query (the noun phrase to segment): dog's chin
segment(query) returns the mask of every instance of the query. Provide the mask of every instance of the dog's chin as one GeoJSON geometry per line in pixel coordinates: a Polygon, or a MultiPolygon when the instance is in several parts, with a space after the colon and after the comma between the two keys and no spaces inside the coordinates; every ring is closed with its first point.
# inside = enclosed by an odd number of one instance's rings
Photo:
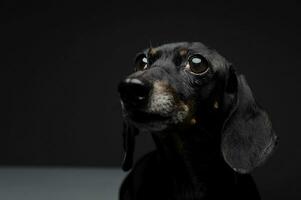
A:
{"type": "Polygon", "coordinates": [[[144,132],[151,132],[149,133],[158,132],[162,132],[170,128],[170,124],[168,122],[164,121],[152,121],[145,123],[141,123],[133,122],[138,129],[144,132]]]}
{"type": "Polygon", "coordinates": [[[164,113],[165,114],[159,113],[140,111],[133,111],[131,112],[126,112],[126,115],[123,117],[126,117],[128,121],[129,121],[135,126],[139,129],[150,132],[158,132],[173,128],[174,127],[184,121],[187,116],[187,112],[185,111],[174,111],[168,114],[164,113]]]}
{"type": "Polygon", "coordinates": [[[169,115],[163,115],[159,113],[150,112],[142,111],[132,111],[129,115],[130,118],[137,123],[146,124],[144,123],[153,122],[158,122],[165,121],[171,118],[171,116],[169,115]]]}
{"type": "Polygon", "coordinates": [[[172,116],[167,115],[163,115],[159,113],[153,113],[141,111],[135,111],[128,113],[126,116],[127,119],[138,128],[147,131],[162,131],[168,127],[172,118],[172,116]]]}

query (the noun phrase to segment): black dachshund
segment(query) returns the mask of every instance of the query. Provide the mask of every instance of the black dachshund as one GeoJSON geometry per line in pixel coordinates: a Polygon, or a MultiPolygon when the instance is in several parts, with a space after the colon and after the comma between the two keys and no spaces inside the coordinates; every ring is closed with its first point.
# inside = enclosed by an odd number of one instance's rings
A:
{"type": "Polygon", "coordinates": [[[135,140],[135,136],[139,133],[145,132],[151,134],[157,147],[155,151],[149,153],[138,161],[123,182],[120,191],[120,200],[190,200],[213,199],[261,199],[252,178],[248,173],[261,164],[268,158],[275,146],[277,138],[273,131],[267,113],[257,104],[243,75],[239,75],[228,61],[216,52],[200,43],[183,43],[166,44],[155,48],[149,48],[138,54],[135,60],[135,72],[129,76],[119,84],[119,89],[124,120],[124,143],[125,155],[122,168],[126,171],[132,168],[135,140]]]}

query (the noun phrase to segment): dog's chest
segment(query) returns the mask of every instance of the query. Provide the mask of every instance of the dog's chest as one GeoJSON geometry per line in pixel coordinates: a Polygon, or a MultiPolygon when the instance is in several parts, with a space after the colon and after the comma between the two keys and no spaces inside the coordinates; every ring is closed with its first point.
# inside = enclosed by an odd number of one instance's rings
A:
{"type": "Polygon", "coordinates": [[[151,179],[157,183],[153,187],[153,191],[157,194],[155,198],[157,199],[161,199],[167,200],[165,199],[176,200],[200,200],[205,199],[209,186],[206,181],[203,181],[201,177],[188,170],[187,166],[183,163],[179,164],[173,163],[172,165],[162,166],[159,167],[160,172],[157,171],[156,175],[152,175],[151,179]],[[161,198],[163,193],[164,193],[165,198],[161,198]]]}
{"type": "Polygon", "coordinates": [[[201,184],[197,185],[193,184],[190,180],[180,178],[172,177],[165,177],[160,176],[156,177],[153,177],[154,179],[145,185],[148,185],[139,191],[143,191],[143,195],[144,199],[170,200],[200,200],[205,199],[206,194],[207,190],[206,184],[201,184]],[[149,183],[155,183],[151,186],[150,187],[149,183]],[[147,191],[144,190],[146,189],[147,191]]]}
{"type": "Polygon", "coordinates": [[[172,196],[171,200],[172,199],[177,200],[181,200],[185,199],[190,200],[200,200],[205,198],[206,194],[207,187],[206,184],[202,183],[202,184],[200,183],[196,185],[196,184],[184,182],[183,180],[179,180],[173,185],[173,189],[174,193],[171,194],[172,196]]]}

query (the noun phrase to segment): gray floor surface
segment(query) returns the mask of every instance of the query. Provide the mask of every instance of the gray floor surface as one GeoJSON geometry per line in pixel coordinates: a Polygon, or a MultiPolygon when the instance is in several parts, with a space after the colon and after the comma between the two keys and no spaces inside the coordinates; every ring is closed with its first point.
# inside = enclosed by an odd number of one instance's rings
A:
{"type": "Polygon", "coordinates": [[[26,168],[18,167],[0,167],[0,200],[118,200],[118,190],[121,182],[126,174],[121,169],[113,168],[42,168],[24,167],[26,168]]]}

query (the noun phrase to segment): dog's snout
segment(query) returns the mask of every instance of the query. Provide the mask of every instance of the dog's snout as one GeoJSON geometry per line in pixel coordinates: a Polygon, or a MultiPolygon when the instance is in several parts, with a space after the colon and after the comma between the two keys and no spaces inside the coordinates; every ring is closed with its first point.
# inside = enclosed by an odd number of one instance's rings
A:
{"type": "Polygon", "coordinates": [[[140,107],[145,105],[147,102],[148,97],[151,89],[150,85],[136,78],[127,78],[119,84],[118,89],[121,99],[122,100],[124,104],[131,106],[136,106],[140,107]]]}

